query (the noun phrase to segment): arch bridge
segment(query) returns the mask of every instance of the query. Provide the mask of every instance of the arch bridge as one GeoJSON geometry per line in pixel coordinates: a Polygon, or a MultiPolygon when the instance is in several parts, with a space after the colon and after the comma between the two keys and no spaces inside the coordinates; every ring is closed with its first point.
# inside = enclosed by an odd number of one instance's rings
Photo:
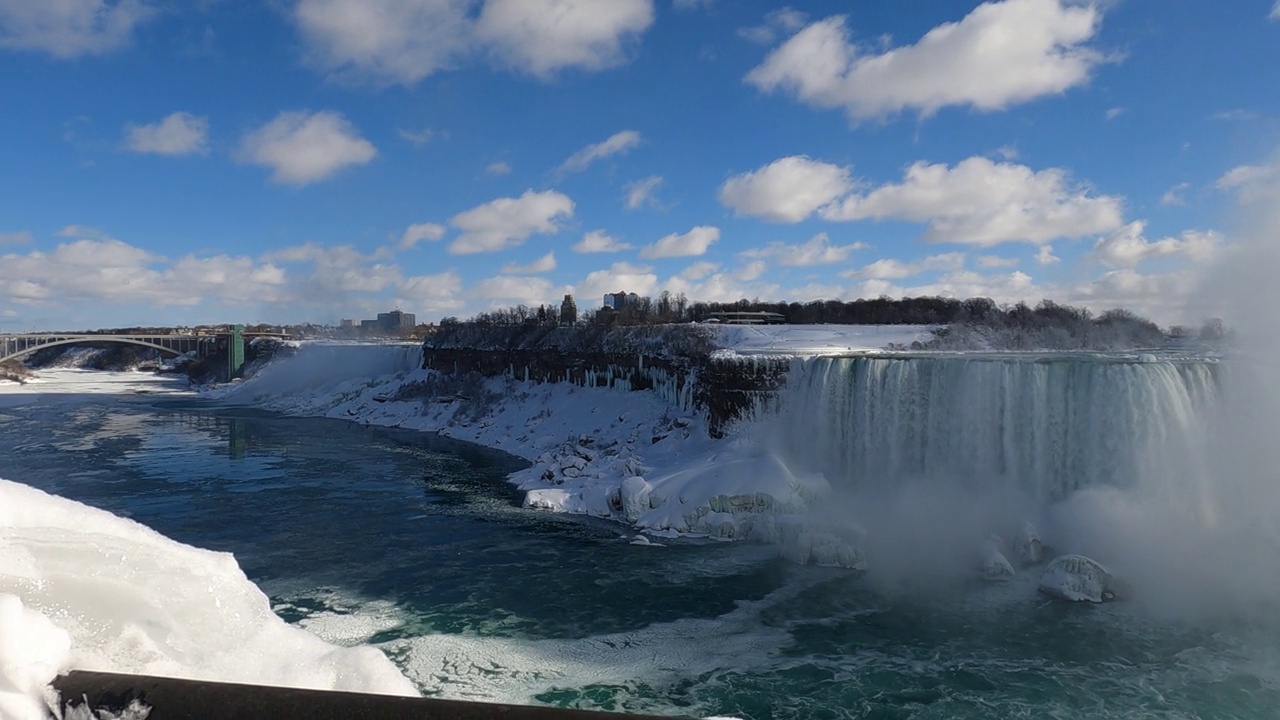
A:
{"type": "Polygon", "coordinates": [[[219,337],[215,335],[171,334],[105,334],[83,333],[32,333],[0,335],[0,362],[13,360],[42,348],[65,345],[82,345],[90,343],[117,343],[148,347],[172,356],[177,356],[194,351],[201,357],[213,353],[217,348],[219,337]]]}

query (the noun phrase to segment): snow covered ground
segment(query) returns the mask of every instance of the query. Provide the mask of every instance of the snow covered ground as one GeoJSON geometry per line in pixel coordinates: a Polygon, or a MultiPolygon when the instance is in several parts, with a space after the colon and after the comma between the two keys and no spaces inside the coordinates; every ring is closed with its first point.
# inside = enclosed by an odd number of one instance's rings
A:
{"type": "Polygon", "coordinates": [[[932,338],[929,326],[913,325],[708,325],[714,329],[716,345],[740,355],[810,355],[878,351],[891,348],[909,348],[914,341],[924,342],[932,338]]]}

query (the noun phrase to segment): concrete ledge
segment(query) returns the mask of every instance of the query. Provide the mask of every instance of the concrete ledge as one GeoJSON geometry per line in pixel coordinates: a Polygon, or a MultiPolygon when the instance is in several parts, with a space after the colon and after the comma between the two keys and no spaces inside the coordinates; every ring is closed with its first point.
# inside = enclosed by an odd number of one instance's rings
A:
{"type": "Polygon", "coordinates": [[[135,699],[152,708],[147,720],[258,720],[300,718],[311,720],[383,720],[400,719],[431,720],[671,720],[655,716],[626,714],[423,698],[412,698],[344,692],[310,690],[83,671],[75,671],[54,680],[53,687],[61,694],[64,714],[67,706],[87,703],[92,708],[118,712],[135,699]]]}

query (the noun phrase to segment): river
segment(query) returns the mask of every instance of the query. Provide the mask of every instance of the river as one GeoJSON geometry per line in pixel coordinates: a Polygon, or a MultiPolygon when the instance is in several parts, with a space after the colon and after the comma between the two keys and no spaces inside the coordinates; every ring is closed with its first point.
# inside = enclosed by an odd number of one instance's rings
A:
{"type": "Polygon", "coordinates": [[[927,593],[876,588],[854,572],[790,565],[764,545],[685,540],[654,547],[630,545],[624,528],[611,522],[525,510],[504,475],[525,465],[516,457],[423,433],[227,407],[186,395],[48,395],[33,403],[0,407],[0,475],[139,521],[180,542],[233,553],[247,575],[267,593],[278,615],[338,644],[371,644],[383,650],[424,694],[599,709],[743,718],[1272,717],[1280,702],[1277,634],[1242,624],[1195,625],[1152,617],[1124,604],[1081,608],[1048,601],[1035,593],[1031,574],[1007,584],[967,583],[927,593]]]}

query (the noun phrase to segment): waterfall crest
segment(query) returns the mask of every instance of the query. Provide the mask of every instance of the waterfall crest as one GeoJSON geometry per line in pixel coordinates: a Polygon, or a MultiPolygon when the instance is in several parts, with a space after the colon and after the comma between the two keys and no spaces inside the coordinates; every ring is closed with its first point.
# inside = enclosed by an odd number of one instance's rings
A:
{"type": "Polygon", "coordinates": [[[863,493],[914,480],[936,481],[983,494],[1013,491],[1044,506],[1084,487],[1101,485],[1127,489],[1162,472],[1168,463],[1186,461],[1181,449],[1196,441],[1207,413],[1219,397],[1219,365],[1210,362],[1187,360],[1138,362],[1128,359],[1070,356],[970,356],[828,357],[795,361],[782,404],[778,435],[793,461],[826,475],[834,489],[863,493]]]}

